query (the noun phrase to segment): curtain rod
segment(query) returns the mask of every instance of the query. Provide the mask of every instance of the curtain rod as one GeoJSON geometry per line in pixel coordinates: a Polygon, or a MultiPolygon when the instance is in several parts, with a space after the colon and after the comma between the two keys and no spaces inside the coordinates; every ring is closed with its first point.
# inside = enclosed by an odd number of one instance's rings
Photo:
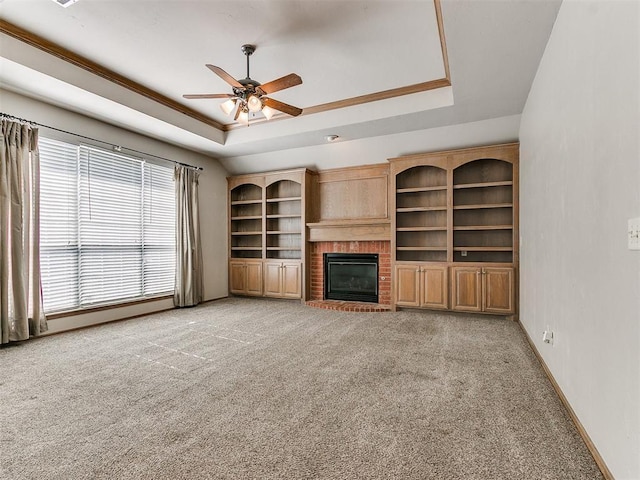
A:
{"type": "Polygon", "coordinates": [[[101,140],[71,132],[60,129],[22,118],[2,112],[0,112],[0,117],[9,119],[53,130],[59,132],[111,146],[115,151],[120,152],[124,149],[125,150],[142,155],[156,158],[176,164],[199,171],[203,171],[203,168],[187,164],[174,160],[143,152],[133,149],[114,144],[101,140]]]}

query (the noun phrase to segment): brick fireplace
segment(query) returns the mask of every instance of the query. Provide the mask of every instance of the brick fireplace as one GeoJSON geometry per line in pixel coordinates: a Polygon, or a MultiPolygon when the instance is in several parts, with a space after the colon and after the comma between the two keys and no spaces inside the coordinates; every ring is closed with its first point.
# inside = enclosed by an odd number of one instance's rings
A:
{"type": "Polygon", "coordinates": [[[390,241],[321,241],[310,243],[310,274],[311,284],[309,305],[325,308],[350,311],[387,311],[391,302],[391,280],[390,241]],[[324,301],[324,253],[371,253],[378,254],[378,291],[379,303],[324,301]]]}

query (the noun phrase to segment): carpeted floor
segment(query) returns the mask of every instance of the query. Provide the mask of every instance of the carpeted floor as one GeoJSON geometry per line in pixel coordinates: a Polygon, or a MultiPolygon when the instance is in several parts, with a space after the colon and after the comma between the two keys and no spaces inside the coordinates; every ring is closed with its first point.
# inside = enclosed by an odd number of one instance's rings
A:
{"type": "Polygon", "coordinates": [[[13,479],[559,479],[593,479],[602,477],[516,324],[502,318],[434,314],[425,312],[351,313],[316,309],[289,302],[230,298],[191,309],[173,311],[39,339],[0,350],[0,478],[13,479]]]}

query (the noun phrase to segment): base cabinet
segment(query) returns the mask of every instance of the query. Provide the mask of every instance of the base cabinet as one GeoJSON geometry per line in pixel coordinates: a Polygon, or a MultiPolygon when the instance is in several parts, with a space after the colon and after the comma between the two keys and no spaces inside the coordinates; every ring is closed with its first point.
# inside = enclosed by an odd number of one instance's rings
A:
{"type": "Polygon", "coordinates": [[[457,311],[494,313],[499,314],[509,314],[514,313],[514,269],[510,267],[455,266],[451,268],[452,278],[452,309],[457,311]]]}
{"type": "Polygon", "coordinates": [[[440,309],[448,309],[448,267],[444,265],[406,264],[397,264],[395,268],[395,291],[396,305],[403,307],[416,307],[440,309]]]}
{"type": "Polygon", "coordinates": [[[250,261],[240,260],[238,261],[230,261],[229,275],[230,279],[230,292],[234,294],[254,296],[262,296],[262,262],[258,261],[250,261]]]}
{"type": "Polygon", "coordinates": [[[278,262],[267,261],[264,265],[264,296],[283,298],[301,298],[301,287],[302,283],[301,270],[301,263],[276,261],[278,262]]]}

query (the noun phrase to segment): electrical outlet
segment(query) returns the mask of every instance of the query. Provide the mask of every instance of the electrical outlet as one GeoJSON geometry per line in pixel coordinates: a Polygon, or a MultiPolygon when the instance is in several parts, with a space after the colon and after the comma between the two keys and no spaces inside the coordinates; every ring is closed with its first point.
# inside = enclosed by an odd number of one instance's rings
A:
{"type": "Polygon", "coordinates": [[[629,250],[640,250],[640,217],[636,217],[628,220],[628,246],[629,250]]]}
{"type": "Polygon", "coordinates": [[[547,328],[548,329],[543,332],[543,342],[549,344],[553,345],[554,336],[552,331],[551,331],[548,326],[547,328]]]}

